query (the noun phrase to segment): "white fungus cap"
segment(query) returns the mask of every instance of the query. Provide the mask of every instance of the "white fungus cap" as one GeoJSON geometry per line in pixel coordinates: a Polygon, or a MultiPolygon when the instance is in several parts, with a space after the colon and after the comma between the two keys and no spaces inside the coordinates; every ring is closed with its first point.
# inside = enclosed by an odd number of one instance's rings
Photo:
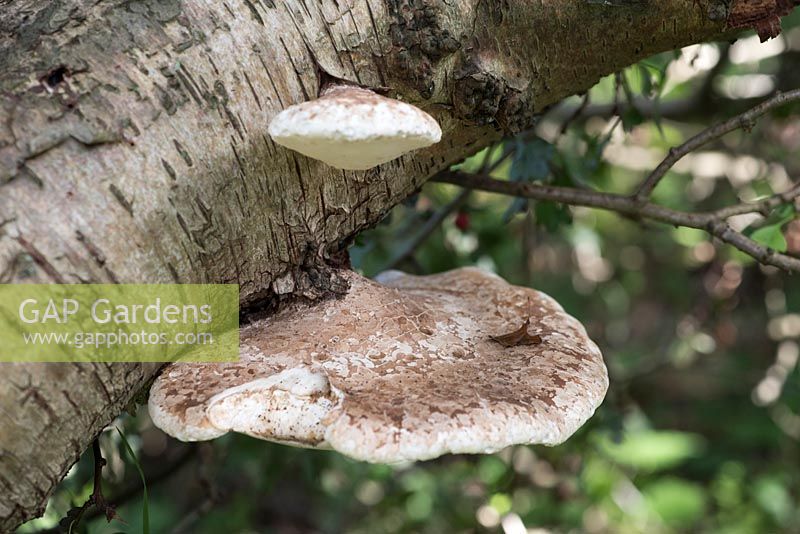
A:
{"type": "Polygon", "coordinates": [[[154,423],[172,436],[189,441],[210,439],[231,430],[272,441],[307,447],[330,448],[351,457],[371,462],[396,463],[434,458],[445,453],[491,453],[514,444],[535,443],[554,445],[565,441],[592,415],[605,396],[609,381],[602,356],[581,325],[548,296],[532,289],[510,285],[500,277],[471,267],[429,276],[413,276],[395,272],[376,283],[351,272],[345,273],[351,289],[344,297],[310,305],[296,304],[274,315],[247,325],[241,331],[241,361],[234,363],[204,364],[177,363],[169,365],[153,384],[148,407],[154,423]]]}
{"type": "Polygon", "coordinates": [[[370,90],[348,85],[333,85],[324,91],[320,98],[289,107],[277,115],[269,125],[269,134],[276,143],[340,169],[359,170],[371,168],[394,159],[408,152],[437,143],[441,138],[441,130],[435,119],[415,106],[379,95],[370,90]]]}

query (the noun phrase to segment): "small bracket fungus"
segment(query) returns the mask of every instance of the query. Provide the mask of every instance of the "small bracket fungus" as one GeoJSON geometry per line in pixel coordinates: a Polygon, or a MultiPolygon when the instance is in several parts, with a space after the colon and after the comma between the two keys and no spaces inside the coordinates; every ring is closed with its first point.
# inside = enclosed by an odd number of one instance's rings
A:
{"type": "Polygon", "coordinates": [[[408,152],[437,143],[441,137],[441,130],[435,119],[415,106],[396,100],[381,96],[370,90],[351,85],[331,84],[323,89],[320,98],[289,107],[277,115],[269,125],[269,134],[276,143],[341,169],[360,170],[371,168],[394,159],[408,152]]]}
{"type": "Polygon", "coordinates": [[[171,363],[153,383],[148,408],[155,424],[180,440],[205,440],[233,431],[272,441],[308,447],[331,448],[359,460],[387,463],[429,459],[447,453],[491,453],[513,444],[534,443],[553,445],[563,442],[593,414],[605,395],[609,382],[602,356],[579,322],[564,312],[558,303],[541,292],[509,284],[499,277],[471,267],[429,276],[413,276],[391,271],[375,282],[346,271],[351,290],[344,297],[310,306],[298,304],[241,329],[241,362],[217,364],[171,363]]]}

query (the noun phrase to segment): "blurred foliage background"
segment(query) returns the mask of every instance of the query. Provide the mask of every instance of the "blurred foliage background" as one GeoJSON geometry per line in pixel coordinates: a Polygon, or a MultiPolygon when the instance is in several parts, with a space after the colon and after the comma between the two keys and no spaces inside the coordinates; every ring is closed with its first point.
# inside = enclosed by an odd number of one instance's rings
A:
{"type": "MultiPolygon", "coordinates": [[[[332,452],[300,450],[230,434],[211,443],[189,445],[173,441],[152,426],[144,409],[116,421],[137,456],[132,459],[116,429],[102,434],[105,497],[118,504],[118,519],[110,523],[90,510],[72,532],[141,532],[146,511],[151,532],[353,532],[503,532],[507,534],[558,532],[697,532],[750,533],[799,531],[800,382],[796,365],[800,354],[800,279],[759,265],[730,248],[714,244],[704,232],[641,222],[600,211],[518,200],[431,183],[390,214],[380,226],[360,236],[350,252],[355,267],[370,276],[388,267],[427,274],[470,264],[496,271],[511,282],[545,290],[583,322],[604,353],[612,381],[608,396],[598,413],[568,443],[555,448],[517,446],[489,456],[449,456],[412,465],[384,466],[354,462],[332,452]],[[144,498],[138,468],[143,469],[149,492],[144,498]]],[[[651,58],[601,82],[585,97],[573,97],[547,113],[532,132],[493,147],[461,164],[467,170],[495,161],[513,144],[517,153],[493,169],[494,176],[628,193],[670,149],[715,121],[738,114],[774,92],[800,87],[800,15],[785,19],[783,36],[762,44],[752,35],[730,44],[705,44],[651,58]]],[[[761,119],[750,132],[735,132],[684,158],[656,189],[654,200],[679,209],[705,210],[786,190],[800,170],[800,110],[795,104],[761,119]]],[[[55,531],[69,509],[84,502],[92,491],[92,451],[75,466],[52,499],[46,516],[23,527],[20,532],[55,531]]],[[[791,213],[758,238],[795,254],[800,252],[800,233],[791,213]]],[[[743,215],[732,223],[745,229],[759,216],[743,215]]]]}

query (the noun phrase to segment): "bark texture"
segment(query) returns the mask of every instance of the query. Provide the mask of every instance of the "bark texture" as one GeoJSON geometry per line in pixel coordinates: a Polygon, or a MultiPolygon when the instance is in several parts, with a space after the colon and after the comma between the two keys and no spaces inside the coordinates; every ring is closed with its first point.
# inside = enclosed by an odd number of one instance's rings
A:
{"type": "MultiPolygon", "coordinates": [[[[233,282],[241,284],[242,304],[250,307],[289,293],[315,299],[345,287],[332,268],[347,241],[420,186],[429,175],[502,135],[528,127],[539,112],[566,96],[587,89],[601,77],[648,55],[723,35],[725,3],[708,0],[644,0],[636,2],[561,0],[0,0],[0,282],[233,282]],[[369,86],[387,88],[390,95],[415,103],[439,119],[444,133],[440,144],[365,172],[340,172],[276,146],[265,133],[270,119],[284,107],[317,96],[318,71],[369,86]]],[[[129,365],[6,365],[0,383],[0,531],[41,513],[50,492],[88,444],[156,370],[152,367],[129,365]]]]}

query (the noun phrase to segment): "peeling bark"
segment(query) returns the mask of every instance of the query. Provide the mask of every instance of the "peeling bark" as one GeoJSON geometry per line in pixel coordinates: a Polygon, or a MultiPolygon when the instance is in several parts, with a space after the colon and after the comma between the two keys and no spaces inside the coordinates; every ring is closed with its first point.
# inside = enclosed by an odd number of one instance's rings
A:
{"type": "MultiPolygon", "coordinates": [[[[315,299],[340,286],[332,266],[348,241],[420,186],[429,175],[501,136],[528,127],[539,112],[568,95],[586,90],[603,76],[650,54],[722,36],[725,17],[712,16],[725,6],[715,0],[602,3],[573,0],[285,0],[0,0],[0,283],[59,282],[231,282],[241,284],[242,305],[253,306],[291,294],[315,299]],[[389,88],[389,95],[415,103],[439,119],[444,133],[442,143],[365,172],[340,172],[276,146],[265,133],[270,119],[284,107],[317,95],[318,70],[365,85],[389,88]]],[[[41,513],[49,494],[87,445],[155,371],[153,365],[5,365],[0,383],[0,531],[41,513]]]]}

